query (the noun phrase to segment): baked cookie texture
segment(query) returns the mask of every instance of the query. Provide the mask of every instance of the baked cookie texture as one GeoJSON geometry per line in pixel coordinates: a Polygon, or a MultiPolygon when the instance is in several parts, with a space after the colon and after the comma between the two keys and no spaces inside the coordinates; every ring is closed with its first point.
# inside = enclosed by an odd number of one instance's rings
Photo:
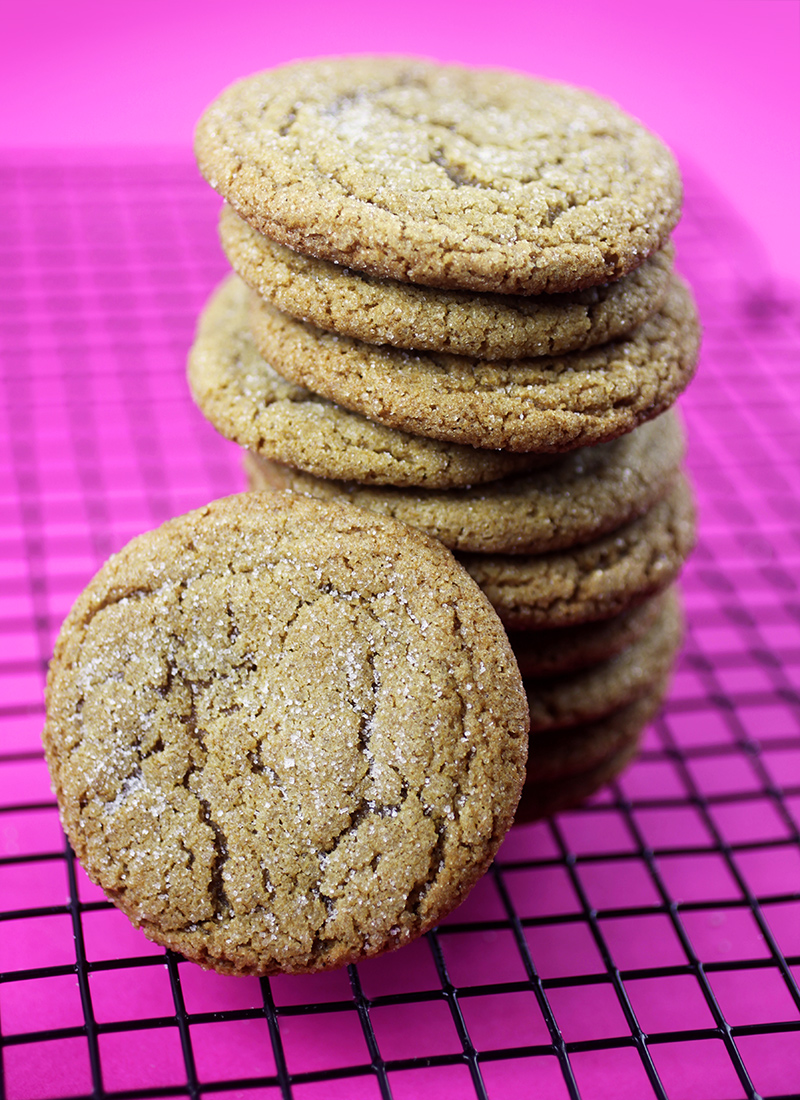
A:
{"type": "Polygon", "coordinates": [[[653,686],[649,693],[603,719],[575,726],[567,730],[557,730],[532,738],[528,766],[528,775],[518,807],[515,821],[520,824],[532,822],[576,806],[622,773],[627,765],[636,757],[644,731],[663,703],[669,684],[668,679],[653,686]]]}
{"type": "Polygon", "coordinates": [[[188,383],[197,406],[221,434],[258,455],[301,469],[315,476],[371,484],[449,488],[483,483],[535,465],[535,457],[500,451],[482,450],[399,431],[343,408],[278,375],[255,347],[248,325],[250,293],[238,277],[230,276],[213,294],[201,316],[188,361],[188,383]]]}
{"type": "Polygon", "coordinates": [[[205,112],[196,129],[195,152],[204,178],[259,232],[300,252],[386,278],[439,287],[526,294],[566,291],[612,281],[632,270],[666,241],[680,213],[681,181],[672,153],[639,123],[612,104],[591,93],[507,71],[441,65],[417,59],[384,56],[335,58],[302,62],[252,76],[226,89],[205,112]]]}
{"type": "Polygon", "coordinates": [[[438,538],[453,550],[499,553],[542,553],[588,542],[642,514],[667,493],[678,474],[685,448],[684,432],[676,415],[672,411],[613,441],[560,456],[545,469],[524,473],[468,489],[432,490],[385,487],[376,488],[314,477],[248,454],[244,459],[250,489],[288,489],[322,499],[344,500],[401,520],[438,538]]]}
{"type": "Polygon", "coordinates": [[[61,630],[48,678],[45,749],[65,828],[81,863],[109,896],[151,939],[222,973],[302,972],[337,966],[396,947],[427,930],[461,900],[488,865],[513,817],[524,775],[528,720],[524,689],[507,639],[484,596],[441,544],[395,522],[358,509],[281,494],[244,494],[211,504],[136,539],[107,563],[80,597],[61,630]]]}
{"type": "Polygon", "coordinates": [[[88,874],[149,938],[223,974],[311,973],[379,954],[423,934],[460,902],[489,864],[512,821],[538,817],[579,801],[626,766],[666,690],[683,626],[673,583],[694,543],[695,520],[680,423],[668,410],[694,375],[700,331],[691,292],[674,273],[670,234],[680,213],[681,183],[674,159],[658,139],[619,108],[588,92],[511,73],[395,57],[350,57],[297,63],[249,78],[222,92],[197,125],[195,148],[202,173],[227,200],[219,228],[235,271],[214,293],[200,319],[187,370],[192,396],[216,429],[245,449],[251,483],[271,489],[219,500],[137,538],[108,562],[77,601],[59,636],[48,676],[44,746],[65,829],[88,874]]]}
{"type": "Polygon", "coordinates": [[[674,246],[669,243],[620,280],[569,293],[532,296],[439,290],[390,279],[381,279],[294,251],[258,233],[226,204],[220,216],[220,239],[231,266],[261,296],[283,312],[324,329],[370,343],[472,356],[486,360],[559,354],[600,344],[631,331],[659,307],[666,293],[674,259],[674,246]]]}
{"type": "Polygon", "coordinates": [[[372,345],[324,331],[285,315],[256,297],[250,323],[258,349],[280,375],[372,420],[413,433],[477,447],[523,452],[559,452],[606,441],[631,430],[669,408],[692,379],[697,363],[700,336],[696,307],[688,287],[674,275],[662,307],[628,335],[597,347],[564,355],[493,361],[372,345]]]}
{"type": "Polygon", "coordinates": [[[675,581],[696,543],[696,514],[692,491],[686,476],[681,474],[669,494],[643,515],[611,533],[585,545],[541,555],[504,555],[461,553],[457,557],[486,594],[506,628],[513,630],[541,629],[570,626],[609,619],[628,610],[665,589],[675,581]]]}

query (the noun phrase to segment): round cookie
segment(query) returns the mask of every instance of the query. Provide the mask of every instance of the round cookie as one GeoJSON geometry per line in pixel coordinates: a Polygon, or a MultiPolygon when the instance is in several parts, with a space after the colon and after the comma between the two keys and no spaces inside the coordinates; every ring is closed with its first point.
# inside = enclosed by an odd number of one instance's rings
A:
{"type": "Polygon", "coordinates": [[[689,482],[681,474],[674,488],[643,516],[589,544],[564,551],[528,556],[476,554],[459,554],[459,559],[484,591],[506,627],[513,630],[558,627],[607,619],[619,614],[666,588],[676,578],[695,543],[695,508],[689,482]]]}
{"type": "Polygon", "coordinates": [[[222,435],[260,455],[307,471],[315,476],[351,480],[361,483],[448,488],[483,483],[538,464],[535,457],[474,448],[412,435],[367,420],[281,378],[262,357],[253,343],[247,323],[251,293],[241,280],[232,275],[218,287],[202,313],[188,363],[188,381],[196,404],[222,435]]]}
{"type": "Polygon", "coordinates": [[[436,490],[366,487],[357,484],[321,479],[249,455],[244,458],[250,489],[288,489],[322,499],[343,500],[400,520],[442,540],[449,548],[461,551],[534,554],[573,546],[592,540],[643,513],[668,491],[677,474],[684,454],[685,437],[677,415],[672,411],[611,442],[558,457],[547,469],[517,475],[474,488],[436,490]]]}
{"type": "Polygon", "coordinates": [[[531,734],[568,727],[602,718],[646,693],[653,683],[663,680],[670,671],[683,638],[683,619],[677,594],[673,588],[656,623],[645,635],[616,656],[586,669],[546,678],[527,678],[525,682],[530,712],[531,734]]]}
{"type": "Polygon", "coordinates": [[[153,940],[222,973],[302,972],[338,966],[397,947],[425,931],[460,901],[487,866],[512,820],[525,770],[527,715],[522,683],[505,635],[484,597],[444,547],[407,527],[357,509],[285,495],[243,494],[210,504],[134,540],[107,563],[79,598],[60,632],[48,678],[45,749],[65,829],[90,878],[153,940]]]}
{"type": "Polygon", "coordinates": [[[609,619],[563,627],[507,631],[522,677],[548,677],[584,669],[615,656],[644,636],[655,623],[664,605],[665,594],[661,593],[609,619]]]}
{"type": "Polygon", "coordinates": [[[370,343],[480,357],[485,360],[559,354],[600,344],[631,331],[648,317],[663,301],[675,255],[671,242],[618,281],[564,294],[531,296],[488,294],[441,290],[370,276],[352,269],[301,254],[258,233],[226,204],[220,218],[220,239],[231,266],[257,293],[283,312],[324,329],[370,343]]]}
{"type": "Polygon", "coordinates": [[[254,75],[227,88],[204,113],[195,132],[195,151],[202,174],[250,224],[267,236],[301,252],[386,278],[439,287],[526,294],[564,291],[607,282],[628,273],[666,241],[680,214],[681,184],[675,159],[657,138],[613,104],[588,92],[506,71],[447,66],[413,58],[361,56],[306,61],[254,75]]]}
{"type": "Polygon", "coordinates": [[[699,351],[699,327],[693,298],[685,284],[674,275],[662,307],[631,334],[597,347],[558,356],[494,361],[376,346],[324,331],[283,314],[254,294],[251,327],[258,349],[280,375],[370,419],[415,434],[478,447],[528,452],[559,452],[606,441],[631,430],[669,407],[692,379],[699,351]]]}

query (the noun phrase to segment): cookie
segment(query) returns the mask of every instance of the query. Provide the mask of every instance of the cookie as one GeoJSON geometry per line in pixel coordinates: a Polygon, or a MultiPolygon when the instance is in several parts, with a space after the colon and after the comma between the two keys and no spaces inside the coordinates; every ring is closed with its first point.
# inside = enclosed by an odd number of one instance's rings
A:
{"type": "Polygon", "coordinates": [[[677,594],[673,588],[654,626],[641,638],[614,657],[583,670],[545,678],[527,678],[525,683],[530,713],[530,734],[558,729],[597,720],[644,695],[652,684],[664,680],[671,668],[683,638],[683,619],[677,594]]]}
{"type": "Polygon", "coordinates": [[[517,630],[507,632],[523,677],[546,677],[579,670],[609,659],[639,640],[655,623],[663,607],[665,597],[662,593],[609,619],[571,626],[534,630],[517,630]]]}
{"type": "Polygon", "coordinates": [[[627,749],[657,713],[668,691],[671,677],[667,676],[650,684],[647,691],[636,699],[601,718],[565,728],[558,728],[536,734],[530,740],[525,786],[530,790],[536,787],[543,788],[595,772],[597,768],[627,749]]]}
{"type": "Polygon", "coordinates": [[[253,456],[244,458],[250,489],[288,489],[322,499],[343,500],[398,519],[440,539],[453,550],[504,553],[542,553],[590,541],[643,513],[667,492],[676,476],[684,453],[684,434],[676,414],[670,410],[664,415],[611,442],[562,455],[547,469],[524,473],[470,489],[432,490],[365,487],[359,484],[320,479],[253,456]]]}
{"type": "MultiPolygon", "coordinates": [[[[515,818],[515,824],[526,824],[573,808],[601,790],[604,786],[619,776],[638,754],[645,728],[659,707],[653,706],[651,714],[644,718],[638,728],[627,737],[620,746],[592,768],[542,782],[530,782],[525,784],[515,818]]],[[[642,713],[647,709],[641,702],[642,713]]],[[[631,707],[640,707],[639,702],[631,707]]]]}
{"type": "Polygon", "coordinates": [[[530,456],[483,450],[416,436],[378,424],[342,408],[278,376],[255,348],[246,323],[250,293],[240,279],[231,276],[215,291],[200,318],[196,336],[188,359],[188,380],[193,397],[203,414],[222,435],[262,456],[307,471],[315,476],[356,481],[360,483],[443,488],[480,484],[532,466],[537,462],[530,456]]]}
{"type": "Polygon", "coordinates": [[[601,344],[631,331],[659,307],[666,293],[675,250],[670,243],[618,281],[565,294],[532,296],[488,294],[441,290],[370,276],[346,267],[305,256],[258,233],[226,204],[220,218],[220,239],[232,267],[255,291],[281,311],[325,329],[369,343],[479,357],[485,360],[559,354],[601,344]]]}
{"type": "Polygon", "coordinates": [[[445,66],[414,58],[361,56],[306,61],[251,76],[226,89],[205,112],[196,129],[195,150],[201,173],[241,216],[263,234],[302,253],[386,278],[438,287],[525,294],[566,291],[611,281],[629,272],[665,243],[680,214],[681,184],[675,159],[657,138],[613,104],[588,92],[506,71],[445,66]]]}
{"type": "Polygon", "coordinates": [[[507,629],[535,629],[566,626],[611,618],[665,589],[676,578],[695,543],[695,508],[689,482],[682,474],[669,494],[643,516],[589,544],[568,550],[539,555],[458,554],[459,559],[484,591],[507,629]]]}
{"type": "Polygon", "coordinates": [[[280,375],[370,419],[407,432],[477,447],[522,451],[560,452],[609,440],[658,415],[673,403],[694,375],[699,347],[699,329],[693,297],[683,282],[673,275],[663,306],[631,334],[597,347],[558,356],[493,361],[373,345],[331,333],[287,316],[254,294],[251,326],[258,349],[280,375]]]}
{"type": "Polygon", "coordinates": [[[485,598],[442,545],[402,525],[359,509],[278,494],[244,494],[210,504],[136,539],[105,565],[77,601],[59,636],[48,678],[45,749],[66,832],[88,874],[149,938],[222,973],[302,972],[338,966],[400,946],[433,925],[461,900],[487,866],[512,819],[524,774],[527,722],[525,695],[506,637],[485,598]]]}

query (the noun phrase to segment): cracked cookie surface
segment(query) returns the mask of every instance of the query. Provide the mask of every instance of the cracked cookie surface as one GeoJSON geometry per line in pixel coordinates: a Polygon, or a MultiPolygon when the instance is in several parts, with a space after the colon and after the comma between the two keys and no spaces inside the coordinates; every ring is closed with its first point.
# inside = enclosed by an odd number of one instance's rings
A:
{"type": "Polygon", "coordinates": [[[60,633],[48,678],[45,750],[65,829],[88,874],[149,938],[224,973],[302,972],[338,966],[394,948],[422,933],[453,908],[485,870],[511,821],[524,774],[528,717],[522,684],[507,639],[486,600],[443,546],[396,523],[350,507],[322,504],[287,494],[241,494],[190,513],[134,540],[107,563],[79,598],[60,633]]]}
{"type": "Polygon", "coordinates": [[[250,291],[238,277],[230,276],[217,288],[202,313],[188,363],[188,380],[194,399],[205,416],[227,438],[264,457],[301,469],[315,476],[356,481],[360,483],[446,488],[483,483],[534,465],[531,456],[484,450],[410,434],[369,420],[280,377],[264,359],[253,342],[248,326],[250,291]]]}
{"type": "Polygon", "coordinates": [[[284,315],[254,294],[250,325],[257,347],[279,374],[373,420],[415,434],[483,448],[500,448],[517,452],[560,452],[605,441],[624,433],[667,409],[690,382],[696,367],[699,348],[699,328],[695,303],[687,286],[674,275],[662,307],[631,334],[597,347],[556,356],[488,361],[461,356],[372,345],[325,331],[284,315]]]}
{"type": "Polygon", "coordinates": [[[220,218],[220,239],[231,265],[252,288],[283,312],[322,328],[371,343],[494,359],[558,354],[600,344],[632,330],[658,307],[665,296],[675,250],[670,243],[621,280],[566,294],[529,296],[488,294],[441,290],[372,277],[337,264],[305,256],[258,233],[226,204],[220,218]]]}
{"type": "Polygon", "coordinates": [[[675,159],[656,137],[616,106],[591,93],[512,72],[441,65],[418,59],[387,56],[319,59],[256,74],[227,88],[202,115],[195,136],[195,151],[202,174],[250,224],[269,237],[301,252],[377,275],[425,285],[528,294],[563,291],[608,282],[633,269],[666,241],[680,214],[681,184],[675,159]]]}

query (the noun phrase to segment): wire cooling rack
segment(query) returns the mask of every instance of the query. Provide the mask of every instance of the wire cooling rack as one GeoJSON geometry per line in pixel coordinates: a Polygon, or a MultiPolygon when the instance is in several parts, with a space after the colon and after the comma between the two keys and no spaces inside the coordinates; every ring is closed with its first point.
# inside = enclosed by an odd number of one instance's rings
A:
{"type": "Polygon", "coordinates": [[[700,545],[684,576],[690,634],[668,703],[649,731],[641,757],[619,781],[579,809],[510,833],[491,872],[443,926],[401,952],[329,975],[261,979],[220,978],[148,943],[92,886],[65,846],[39,743],[45,670],[55,634],[73,599],[109,553],[164,519],[243,486],[237,449],[221,440],[191,404],[183,375],[198,309],[226,268],[215,238],[218,203],[187,158],[133,155],[5,157],[0,163],[2,307],[0,595],[0,1095],[8,1100],[163,1097],[324,1100],[473,1098],[729,1100],[800,1095],[800,689],[799,295],[777,293],[756,243],[703,180],[688,172],[686,213],[678,234],[680,265],[697,290],[706,330],[701,372],[683,401],[702,516],[700,545]]]}

